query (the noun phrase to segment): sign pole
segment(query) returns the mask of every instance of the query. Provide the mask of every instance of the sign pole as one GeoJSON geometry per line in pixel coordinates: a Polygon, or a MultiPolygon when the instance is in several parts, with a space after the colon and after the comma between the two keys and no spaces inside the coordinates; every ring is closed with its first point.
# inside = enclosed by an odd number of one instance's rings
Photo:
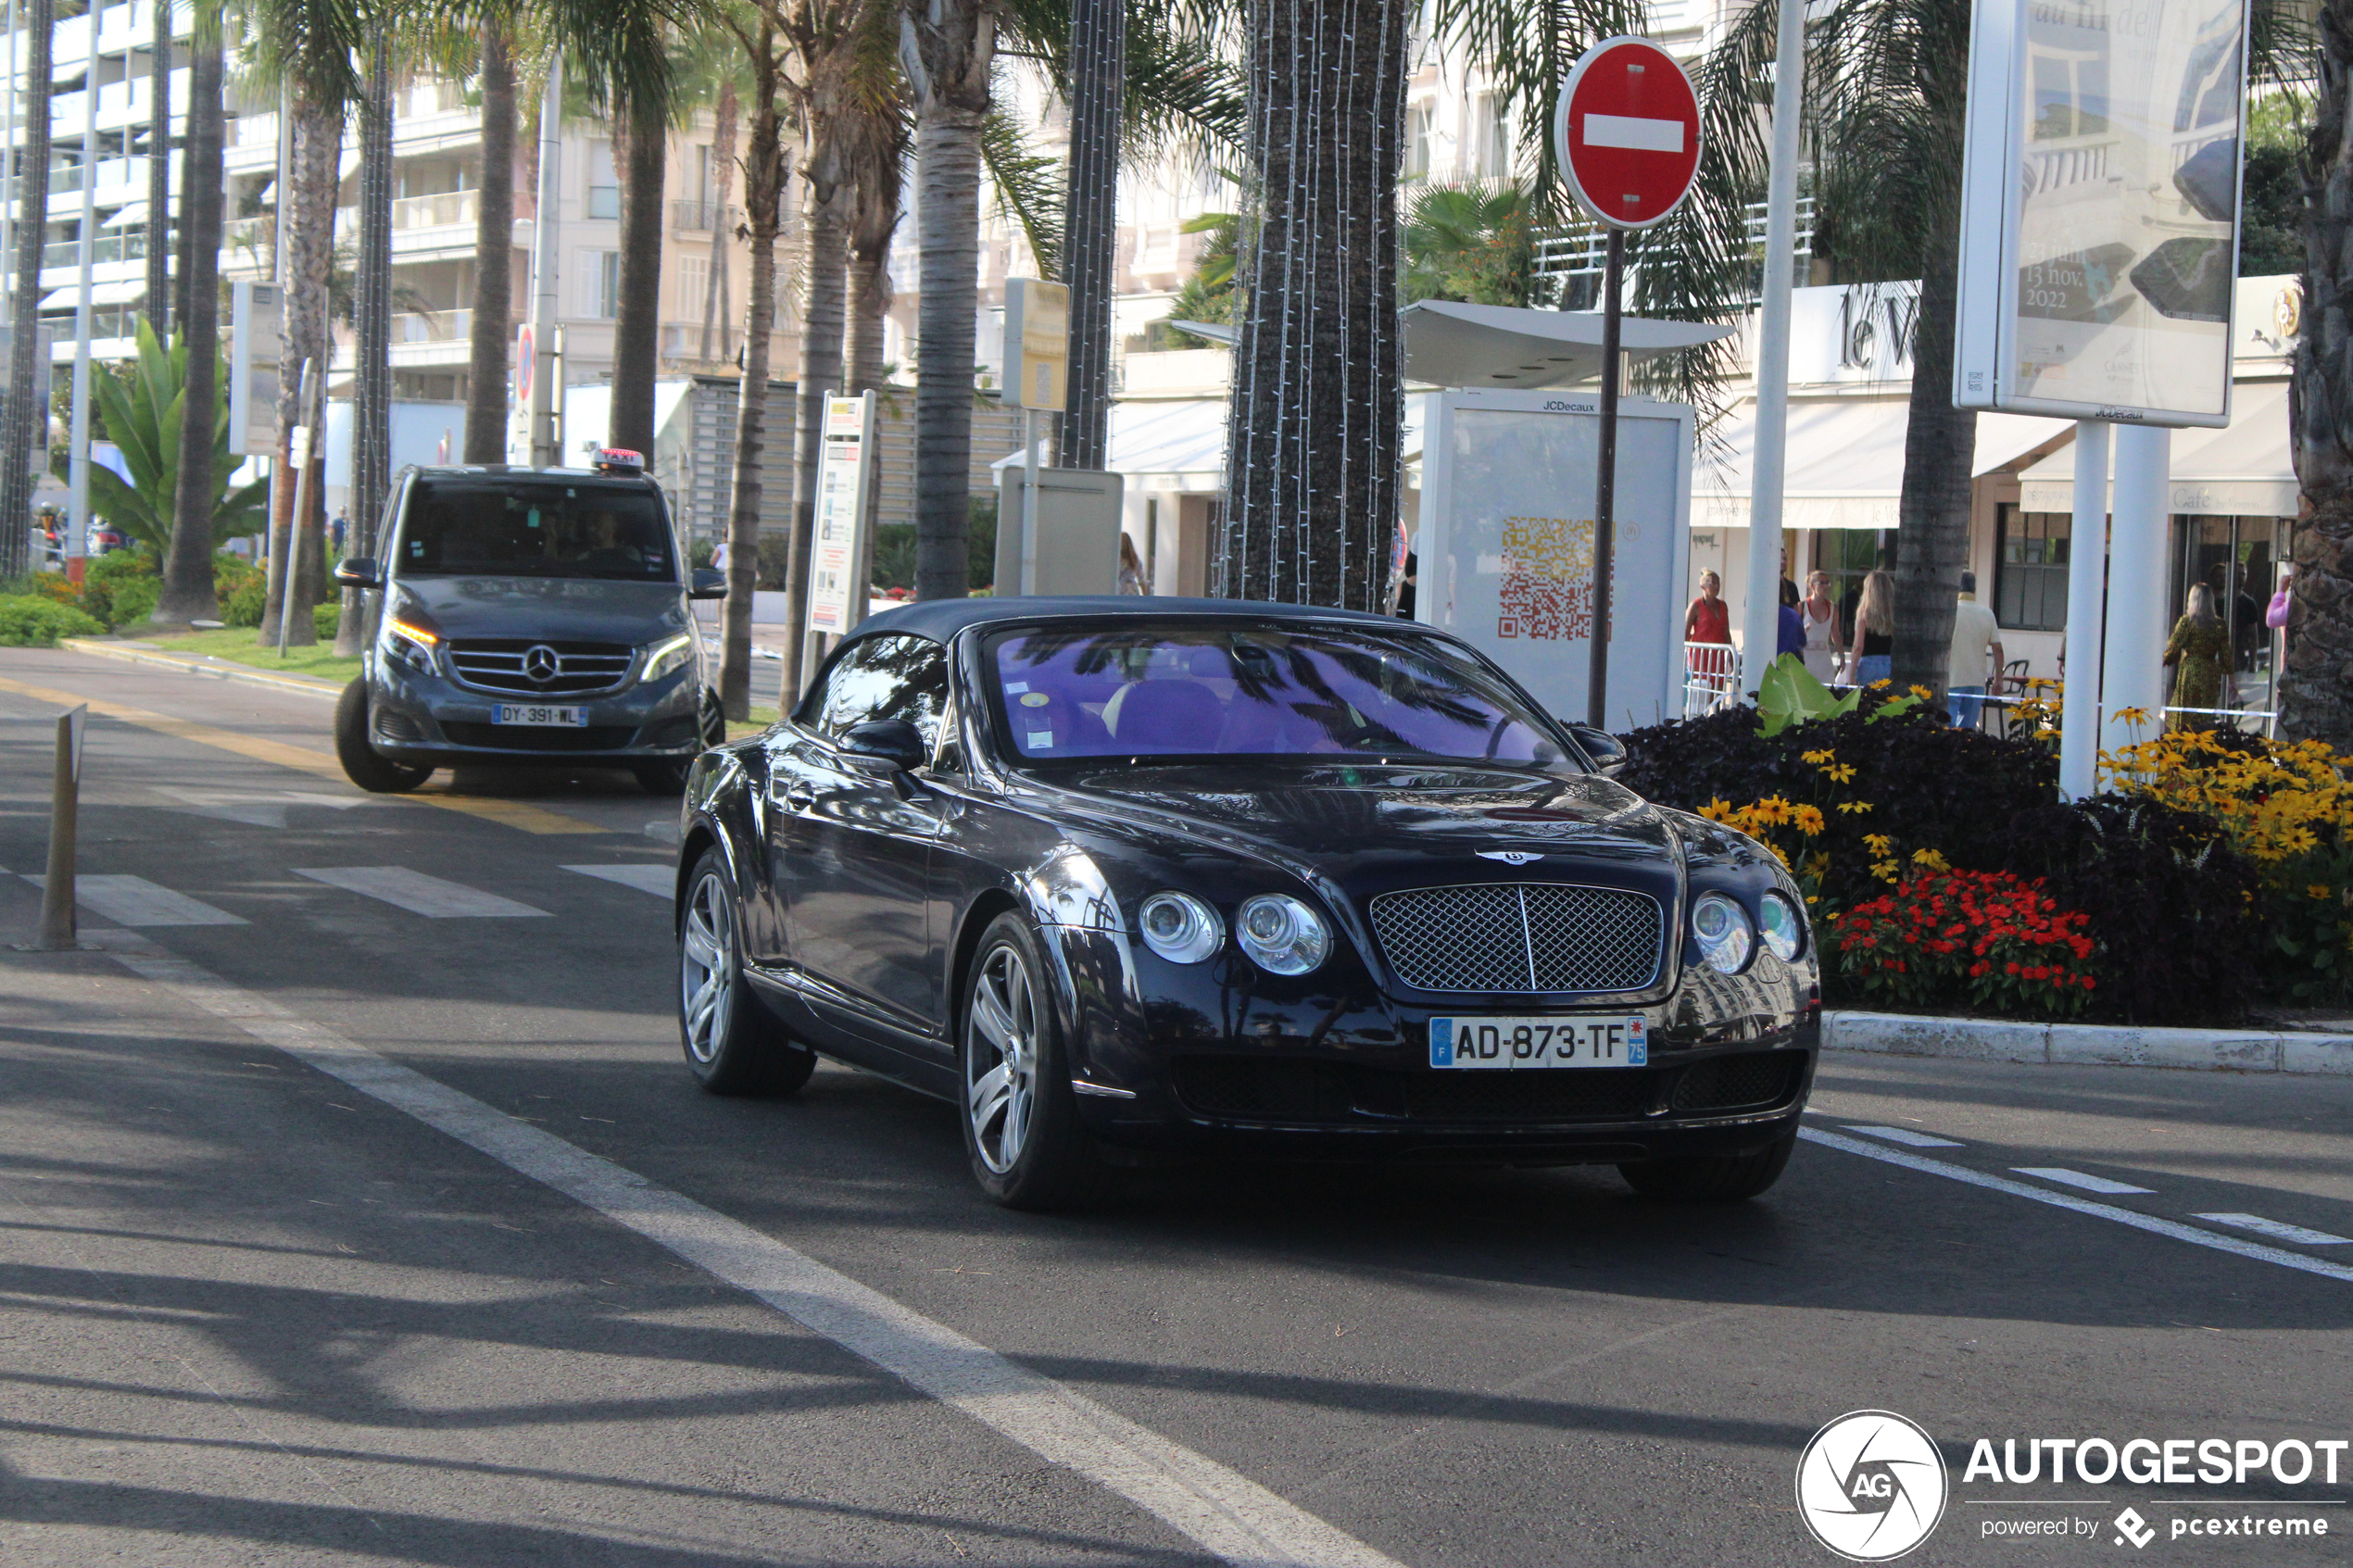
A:
{"type": "Polygon", "coordinates": [[[2110,424],[2087,419],[2077,423],[2074,448],[2073,506],[2067,604],[2067,653],[2061,713],[2059,783],[2063,798],[2083,800],[2097,792],[2096,760],[2100,744],[2100,704],[2108,547],[2110,424]]]}
{"type": "Polygon", "coordinates": [[[1022,520],[1020,592],[1024,596],[1035,596],[1037,577],[1038,462],[1035,408],[1024,407],[1024,495],[1022,520]]]}
{"type": "Polygon", "coordinates": [[[1804,56],[1804,0],[1780,0],[1773,94],[1765,259],[1755,369],[1755,418],[1740,691],[1760,692],[1765,672],[1777,656],[1779,643],[1791,324],[1793,303],[1797,168],[1799,162],[1804,56]]]}
{"type": "Polygon", "coordinates": [[[1605,730],[1609,632],[1611,625],[1611,578],[1615,546],[1614,520],[1620,375],[1621,292],[1625,231],[1613,225],[1607,232],[1604,283],[1601,418],[1597,468],[1597,497],[1593,538],[1593,615],[1589,681],[1588,721],[1593,728],[1605,730]]]}

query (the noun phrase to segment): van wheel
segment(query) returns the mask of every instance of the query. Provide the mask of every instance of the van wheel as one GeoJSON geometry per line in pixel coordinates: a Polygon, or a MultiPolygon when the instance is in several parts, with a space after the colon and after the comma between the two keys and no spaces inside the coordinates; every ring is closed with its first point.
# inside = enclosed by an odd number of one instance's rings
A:
{"type": "Polygon", "coordinates": [[[392,794],[411,792],[431,777],[434,768],[392,760],[376,752],[369,739],[369,708],[366,678],[355,678],[340,696],[333,726],[337,757],[349,781],[369,793],[392,794]]]}

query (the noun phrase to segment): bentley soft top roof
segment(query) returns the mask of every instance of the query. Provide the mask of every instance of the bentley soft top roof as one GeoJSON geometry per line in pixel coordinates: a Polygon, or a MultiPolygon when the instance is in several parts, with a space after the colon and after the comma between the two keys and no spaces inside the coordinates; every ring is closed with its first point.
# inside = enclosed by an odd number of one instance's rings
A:
{"type": "Polygon", "coordinates": [[[1026,597],[966,597],[912,602],[869,618],[855,630],[858,637],[887,633],[911,633],[943,642],[968,628],[1004,622],[1034,622],[1043,620],[1184,619],[1197,618],[1277,620],[1286,621],[1359,624],[1394,629],[1412,624],[1392,617],[1336,608],[1244,600],[1116,596],[1063,596],[1026,597]]]}

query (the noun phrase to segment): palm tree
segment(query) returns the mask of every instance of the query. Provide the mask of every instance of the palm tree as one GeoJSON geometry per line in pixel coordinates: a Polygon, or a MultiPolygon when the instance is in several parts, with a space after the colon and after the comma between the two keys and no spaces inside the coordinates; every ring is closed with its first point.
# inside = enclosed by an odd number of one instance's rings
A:
{"type": "Polygon", "coordinates": [[[490,464],[506,462],[509,433],[510,340],[512,334],[514,157],[518,119],[513,19],[495,8],[480,23],[478,81],[481,101],[481,133],[475,266],[470,335],[469,381],[463,455],[466,463],[490,464]]]}
{"type": "Polygon", "coordinates": [[[885,325],[892,296],[887,259],[901,216],[904,159],[908,151],[908,124],[898,104],[883,107],[862,107],[849,115],[845,141],[853,196],[849,230],[849,320],[844,358],[848,385],[852,392],[879,391],[887,385],[885,325]]]}
{"type": "MultiPolygon", "coordinates": [[[[38,332],[39,277],[45,237],[50,161],[50,94],[41,91],[24,94],[25,146],[18,164],[14,301],[6,419],[0,429],[0,574],[19,574],[29,569],[27,527],[35,474],[31,458],[38,425],[48,404],[47,366],[35,367],[33,349],[38,332]]],[[[28,81],[45,84],[51,77],[55,0],[28,0],[28,81]]]]}
{"type": "Polygon", "coordinates": [[[154,620],[170,623],[214,618],[218,610],[212,571],[213,538],[214,445],[208,436],[217,415],[220,351],[218,258],[222,230],[224,104],[221,22],[217,0],[198,0],[194,8],[186,131],[187,158],[181,220],[184,259],[180,277],[186,291],[180,338],[187,356],[183,414],[178,447],[173,526],[154,620]]]}
{"type": "Polygon", "coordinates": [[[2347,309],[2348,280],[2343,259],[2353,253],[2353,2],[2322,0],[2319,9],[2318,95],[2305,156],[2307,200],[2304,238],[2307,260],[2301,278],[2305,328],[2296,345],[2292,407],[2293,452],[2306,511],[2296,525],[2294,631],[2281,686],[2281,731],[2292,738],[2323,740],[2340,751],[2353,751],[2353,345],[2337,325],[2347,309]]]}
{"type": "MultiPolygon", "coordinates": [[[[108,440],[116,444],[132,479],[127,483],[106,465],[93,464],[90,473],[94,512],[159,554],[169,548],[176,516],[176,483],[180,432],[187,403],[185,344],[167,347],[149,322],[142,321],[136,338],[138,357],[124,374],[95,377],[92,392],[108,440]]],[[[232,491],[231,479],[235,461],[229,449],[229,410],[216,400],[213,445],[212,533],[215,544],[266,525],[266,479],[232,491]]]]}
{"type": "MultiPolygon", "coordinates": [[[[377,555],[374,531],[389,487],[391,378],[389,358],[392,295],[390,262],[394,132],[391,83],[394,58],[390,19],[380,14],[370,24],[365,94],[360,114],[359,232],[354,263],[351,320],[355,339],[353,413],[350,553],[365,558],[377,555]]],[[[333,651],[340,657],[357,656],[373,634],[368,595],[359,590],[344,591],[333,651]]],[[[331,268],[331,313],[334,293],[331,268]]]]}
{"type": "Polygon", "coordinates": [[[1107,460],[1111,372],[1110,351],[1121,121],[1128,23],[1126,0],[1070,0],[1069,169],[1063,223],[1063,280],[1068,286],[1070,343],[1065,410],[1061,422],[1059,457],[1062,466],[1100,470],[1107,460]]]}
{"type": "Polygon", "coordinates": [[[1251,146],[1261,205],[1239,272],[1245,292],[1228,419],[1225,535],[1213,590],[1223,596],[1377,609],[1387,590],[1385,563],[1399,495],[1402,351],[1397,319],[1397,202],[1411,9],[1378,0],[1253,0],[1248,21],[1251,146]]]}
{"type": "Polygon", "coordinates": [[[1478,184],[1439,184],[1421,187],[1413,196],[1403,233],[1405,266],[1403,287],[1408,300],[1428,298],[1521,307],[1532,305],[1541,286],[1534,273],[1532,204],[1522,185],[1509,180],[1478,184]]]}
{"type": "Polygon", "coordinates": [[[147,137],[148,213],[146,223],[146,316],[160,337],[169,333],[169,270],[170,107],[170,82],[173,31],[171,0],[156,0],[152,6],[150,88],[151,108],[147,137]]]}

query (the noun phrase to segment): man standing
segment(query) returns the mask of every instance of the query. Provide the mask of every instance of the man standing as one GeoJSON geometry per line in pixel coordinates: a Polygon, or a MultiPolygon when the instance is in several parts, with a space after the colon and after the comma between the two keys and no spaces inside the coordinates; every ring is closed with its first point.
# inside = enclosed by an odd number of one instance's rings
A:
{"type": "Polygon", "coordinates": [[[1963,571],[1957,605],[1949,657],[1948,715],[1956,727],[1978,728],[1988,691],[1999,692],[2004,658],[1997,621],[1993,610],[1976,602],[1974,572],[1963,571]],[[1990,656],[1992,675],[1987,674],[1990,656]]]}

